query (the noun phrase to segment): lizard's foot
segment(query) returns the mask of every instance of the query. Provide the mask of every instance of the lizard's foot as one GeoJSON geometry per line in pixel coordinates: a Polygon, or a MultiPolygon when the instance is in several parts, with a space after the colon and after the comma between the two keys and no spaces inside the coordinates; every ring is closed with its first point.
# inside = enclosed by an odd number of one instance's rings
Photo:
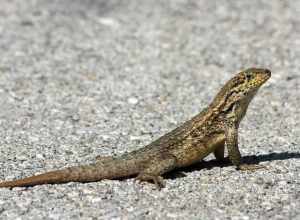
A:
{"type": "Polygon", "coordinates": [[[162,176],[153,175],[151,174],[146,174],[144,173],[139,175],[135,178],[139,181],[142,182],[142,181],[153,182],[159,190],[160,189],[162,188],[165,187],[165,184],[164,180],[162,176]]]}
{"type": "Polygon", "coordinates": [[[263,165],[255,164],[242,164],[238,166],[237,169],[243,171],[254,171],[260,169],[267,169],[267,167],[263,165]]]}

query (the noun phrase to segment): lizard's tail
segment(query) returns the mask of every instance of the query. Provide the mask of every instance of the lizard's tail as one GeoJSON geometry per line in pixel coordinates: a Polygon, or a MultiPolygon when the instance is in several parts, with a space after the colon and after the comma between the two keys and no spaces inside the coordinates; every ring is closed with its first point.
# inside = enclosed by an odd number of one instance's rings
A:
{"type": "Polygon", "coordinates": [[[129,176],[136,174],[136,168],[134,163],[130,163],[130,161],[125,162],[125,161],[114,162],[116,163],[107,165],[101,164],[96,164],[80,166],[70,167],[65,169],[44,173],[39,175],[33,176],[18,180],[1,182],[0,187],[21,187],[38,185],[45,184],[54,184],[70,182],[91,182],[98,181],[104,179],[114,179],[129,176]]]}

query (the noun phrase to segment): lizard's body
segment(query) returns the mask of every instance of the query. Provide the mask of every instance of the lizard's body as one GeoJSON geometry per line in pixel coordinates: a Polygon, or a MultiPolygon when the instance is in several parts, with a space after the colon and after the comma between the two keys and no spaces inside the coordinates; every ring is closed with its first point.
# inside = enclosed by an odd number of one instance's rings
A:
{"type": "Polygon", "coordinates": [[[97,161],[93,164],[67,168],[62,170],[54,171],[26,178],[20,180],[10,181],[0,183],[0,187],[30,186],[49,183],[54,184],[74,181],[79,182],[87,182],[96,181],[104,179],[113,179],[137,175],[138,180],[145,181],[152,181],[159,186],[163,186],[163,179],[161,175],[176,168],[188,166],[201,160],[209,154],[213,152],[217,159],[224,160],[224,148],[226,144],[230,161],[240,169],[255,169],[259,166],[241,164],[241,156],[238,147],[238,130],[239,124],[246,112],[248,105],[261,85],[271,76],[271,71],[264,69],[250,68],[238,74],[226,83],[210,105],[200,113],[177,128],[141,149],[124,154],[118,157],[97,157],[97,161]]]}

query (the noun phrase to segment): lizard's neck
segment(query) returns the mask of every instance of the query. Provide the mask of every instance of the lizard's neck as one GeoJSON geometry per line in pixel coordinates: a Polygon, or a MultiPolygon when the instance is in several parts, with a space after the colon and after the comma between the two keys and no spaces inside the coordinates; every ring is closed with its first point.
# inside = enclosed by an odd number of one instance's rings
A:
{"type": "Polygon", "coordinates": [[[258,90],[254,91],[250,94],[247,95],[247,97],[237,102],[236,105],[235,109],[234,114],[238,123],[239,124],[244,117],[247,111],[249,105],[252,99],[253,99],[257,92],[257,91],[258,90]]]}

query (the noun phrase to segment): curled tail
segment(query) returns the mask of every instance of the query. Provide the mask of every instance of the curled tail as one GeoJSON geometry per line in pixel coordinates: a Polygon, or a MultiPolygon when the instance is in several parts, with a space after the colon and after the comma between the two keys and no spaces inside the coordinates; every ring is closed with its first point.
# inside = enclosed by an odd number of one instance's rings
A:
{"type": "Polygon", "coordinates": [[[39,185],[44,184],[54,184],[72,182],[91,182],[98,181],[104,179],[114,179],[133,175],[137,173],[136,163],[126,160],[118,160],[111,163],[96,163],[91,165],[87,165],[71,167],[65,169],[53,171],[34,176],[33,176],[18,180],[1,182],[0,187],[23,187],[39,185]]]}

